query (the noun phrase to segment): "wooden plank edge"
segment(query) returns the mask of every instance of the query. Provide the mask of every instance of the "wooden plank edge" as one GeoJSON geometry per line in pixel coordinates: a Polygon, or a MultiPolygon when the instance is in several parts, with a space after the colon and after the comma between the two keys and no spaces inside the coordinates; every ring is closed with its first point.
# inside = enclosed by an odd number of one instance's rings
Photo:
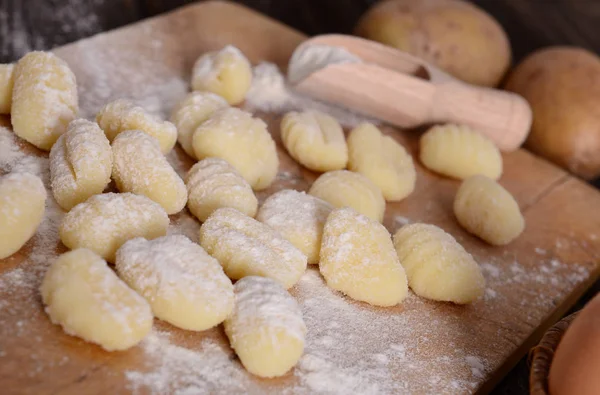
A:
{"type": "Polygon", "coordinates": [[[585,293],[592,287],[594,283],[600,279],[600,266],[597,266],[595,270],[587,280],[579,284],[569,295],[564,301],[555,308],[553,313],[546,317],[533,333],[525,339],[525,341],[507,357],[499,368],[494,371],[489,379],[485,381],[481,387],[474,393],[478,395],[489,394],[508,373],[514,368],[524,355],[527,355],[530,349],[537,345],[547,330],[563,317],[565,313],[569,311],[585,293]]]}
{"type": "MultiPolygon", "coordinates": [[[[600,264],[597,264],[588,279],[577,285],[560,304],[555,307],[552,313],[547,316],[537,327],[523,342],[520,346],[515,349],[481,386],[475,393],[478,394],[489,394],[508,373],[516,366],[523,356],[527,355],[530,350],[537,345],[547,330],[562,318],[577,302],[600,278],[600,264]]],[[[599,193],[596,189],[588,183],[565,171],[565,174],[554,182],[539,195],[534,202],[524,208],[524,212],[532,208],[538,203],[546,198],[569,182],[573,182],[577,187],[587,189],[599,193]]],[[[580,247],[587,256],[589,253],[580,247]]],[[[594,260],[594,256],[590,256],[590,260],[594,260]]],[[[541,161],[546,159],[539,158],[541,161]]]]}
{"type": "Polygon", "coordinates": [[[201,2],[184,5],[173,10],[147,18],[113,29],[109,30],[60,46],[52,48],[51,51],[61,51],[75,45],[80,45],[85,42],[99,36],[110,35],[131,29],[139,25],[153,22],[164,18],[168,18],[174,14],[190,12],[190,10],[197,12],[201,9],[205,12],[213,12],[217,13],[230,12],[244,12],[267,21],[272,24],[276,25],[302,36],[306,39],[308,38],[304,33],[279,21],[242,4],[227,0],[209,0],[201,2]]]}

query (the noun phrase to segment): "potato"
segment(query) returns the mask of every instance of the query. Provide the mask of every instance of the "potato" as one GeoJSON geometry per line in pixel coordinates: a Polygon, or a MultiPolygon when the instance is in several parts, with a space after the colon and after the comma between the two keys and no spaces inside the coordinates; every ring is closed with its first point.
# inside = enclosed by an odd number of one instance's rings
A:
{"type": "Polygon", "coordinates": [[[600,58],[594,54],[583,49],[571,47],[553,47],[533,53],[514,69],[507,81],[506,88],[519,94],[530,102],[533,112],[533,120],[532,129],[524,146],[530,150],[550,160],[583,178],[590,179],[600,176],[600,58]]]}
{"type": "Polygon", "coordinates": [[[511,62],[511,50],[507,35],[499,24],[489,15],[471,3],[455,0],[391,0],[378,3],[362,16],[355,30],[357,35],[386,44],[419,57],[444,70],[450,74],[469,83],[491,87],[499,84],[511,62]]]}

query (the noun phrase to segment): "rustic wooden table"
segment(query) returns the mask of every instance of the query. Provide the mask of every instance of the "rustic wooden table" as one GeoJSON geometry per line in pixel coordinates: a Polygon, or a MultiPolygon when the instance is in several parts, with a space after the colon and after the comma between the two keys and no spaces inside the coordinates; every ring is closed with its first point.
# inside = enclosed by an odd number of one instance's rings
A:
{"type": "MultiPolygon", "coordinates": [[[[0,0],[0,62],[11,62],[28,51],[36,49],[47,49],[64,44],[130,23],[177,7],[192,1],[180,0],[50,0],[42,2],[38,0],[0,0]]],[[[495,16],[509,33],[514,53],[514,60],[518,61],[535,49],[550,45],[578,45],[600,53],[600,36],[596,25],[600,17],[600,2],[593,0],[474,0],[477,4],[495,16]]],[[[241,2],[263,13],[271,16],[309,35],[331,32],[350,32],[358,18],[375,0],[242,0],[241,2]]],[[[495,394],[520,394],[528,392],[528,368],[525,357],[498,386],[494,391],[495,394]]],[[[579,308],[600,290],[600,285],[596,284],[580,301],[574,309],[579,308]]],[[[600,187],[600,182],[596,180],[595,185],[600,187]]]]}

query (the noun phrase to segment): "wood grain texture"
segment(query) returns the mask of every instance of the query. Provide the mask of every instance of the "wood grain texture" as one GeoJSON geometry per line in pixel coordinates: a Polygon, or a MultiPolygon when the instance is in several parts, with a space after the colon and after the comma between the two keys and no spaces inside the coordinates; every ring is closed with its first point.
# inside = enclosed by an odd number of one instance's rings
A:
{"type": "MultiPolygon", "coordinates": [[[[431,315],[440,318],[454,329],[432,325],[428,342],[416,348],[422,357],[434,357],[454,347],[463,347],[484,356],[490,371],[478,379],[479,391],[486,392],[536,343],[546,329],[565,313],[598,276],[600,253],[600,212],[588,208],[600,205],[600,193],[548,163],[523,150],[504,155],[505,169],[501,182],[517,199],[527,221],[527,229],[519,239],[505,248],[491,247],[462,231],[452,214],[452,200],[458,186],[458,182],[436,176],[419,166],[415,193],[404,201],[388,205],[385,224],[391,232],[398,227],[397,216],[437,224],[457,237],[479,262],[496,267],[505,278],[488,277],[488,282],[497,294],[496,302],[481,301],[468,308],[423,301],[416,298],[395,309],[360,308],[384,318],[414,311],[422,312],[422,322],[429,323],[431,315]],[[553,258],[563,263],[550,277],[544,277],[543,267],[553,258]],[[541,277],[522,275],[537,272],[541,277]],[[535,248],[545,249],[542,256],[535,248]]],[[[144,85],[151,85],[159,90],[174,79],[187,78],[192,63],[200,53],[232,43],[240,47],[253,62],[268,60],[284,66],[296,45],[305,37],[281,25],[228,5],[212,4],[187,9],[59,49],[57,53],[69,62],[78,78],[84,113],[93,114],[103,103],[91,99],[102,88],[102,100],[144,92],[144,85]],[[124,68],[116,70],[101,62],[89,70],[91,54],[99,60],[123,55],[119,62],[124,68]],[[132,70],[143,70],[140,79],[132,79],[132,70]],[[111,78],[99,81],[108,69],[111,78]],[[181,40],[192,36],[195,40],[181,40]]],[[[43,311],[35,284],[25,289],[0,288],[0,299],[10,307],[0,317],[0,381],[9,394],[116,394],[129,392],[123,372],[132,369],[148,369],[143,351],[137,347],[122,353],[109,353],[76,338],[65,335],[58,326],[52,325],[43,311]]],[[[287,187],[306,190],[317,174],[304,170],[288,156],[278,143],[281,168],[288,175],[259,196],[287,187]]],[[[158,328],[174,333],[177,343],[190,347],[199,347],[204,339],[212,339],[228,351],[226,340],[220,328],[198,334],[175,329],[157,321],[158,328]]],[[[33,238],[20,253],[0,263],[0,273],[19,268],[29,270],[25,258],[36,242],[33,238]]],[[[385,128],[385,132],[402,142],[416,158],[419,131],[401,133],[391,128],[385,128]]],[[[251,378],[253,384],[276,393],[297,382],[292,374],[277,380],[265,381],[251,378]]],[[[461,366],[446,370],[443,380],[471,375],[467,367],[461,366]]],[[[277,140],[279,115],[262,114],[277,140]]],[[[361,341],[377,343],[379,332],[359,333],[361,341]]],[[[295,287],[292,292],[304,303],[309,295],[304,287],[295,287]]],[[[404,366],[394,365],[390,368],[402,377],[407,374],[404,366]]],[[[189,168],[192,162],[179,151],[178,155],[189,168]]],[[[423,380],[423,371],[417,371],[412,379],[423,380]]],[[[190,214],[184,213],[172,218],[175,222],[190,214]]],[[[360,305],[345,298],[344,303],[354,306],[360,305]]],[[[309,287],[325,287],[321,281],[309,287]]],[[[59,244],[55,247],[61,252],[65,248],[59,244]]],[[[228,350],[232,363],[238,364],[228,350]]],[[[414,332],[416,341],[421,334],[414,332]]]]}

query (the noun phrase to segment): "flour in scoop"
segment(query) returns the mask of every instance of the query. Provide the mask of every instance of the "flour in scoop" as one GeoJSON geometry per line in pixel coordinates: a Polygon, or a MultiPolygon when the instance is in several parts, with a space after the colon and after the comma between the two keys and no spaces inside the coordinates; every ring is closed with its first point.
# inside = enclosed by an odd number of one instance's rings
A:
{"type": "Polygon", "coordinates": [[[262,62],[255,66],[253,70],[253,82],[246,96],[245,108],[252,112],[260,111],[265,112],[283,113],[291,111],[295,111],[314,110],[326,113],[337,119],[343,126],[352,127],[364,122],[370,122],[376,124],[380,123],[379,121],[359,115],[341,107],[325,103],[300,94],[295,92],[279,69],[277,65],[267,62],[262,62]]]}
{"type": "Polygon", "coordinates": [[[341,47],[325,45],[311,44],[313,45],[302,45],[296,49],[290,60],[288,70],[288,78],[290,82],[294,84],[300,82],[311,74],[330,65],[350,63],[359,63],[363,61],[360,58],[341,47]]]}

